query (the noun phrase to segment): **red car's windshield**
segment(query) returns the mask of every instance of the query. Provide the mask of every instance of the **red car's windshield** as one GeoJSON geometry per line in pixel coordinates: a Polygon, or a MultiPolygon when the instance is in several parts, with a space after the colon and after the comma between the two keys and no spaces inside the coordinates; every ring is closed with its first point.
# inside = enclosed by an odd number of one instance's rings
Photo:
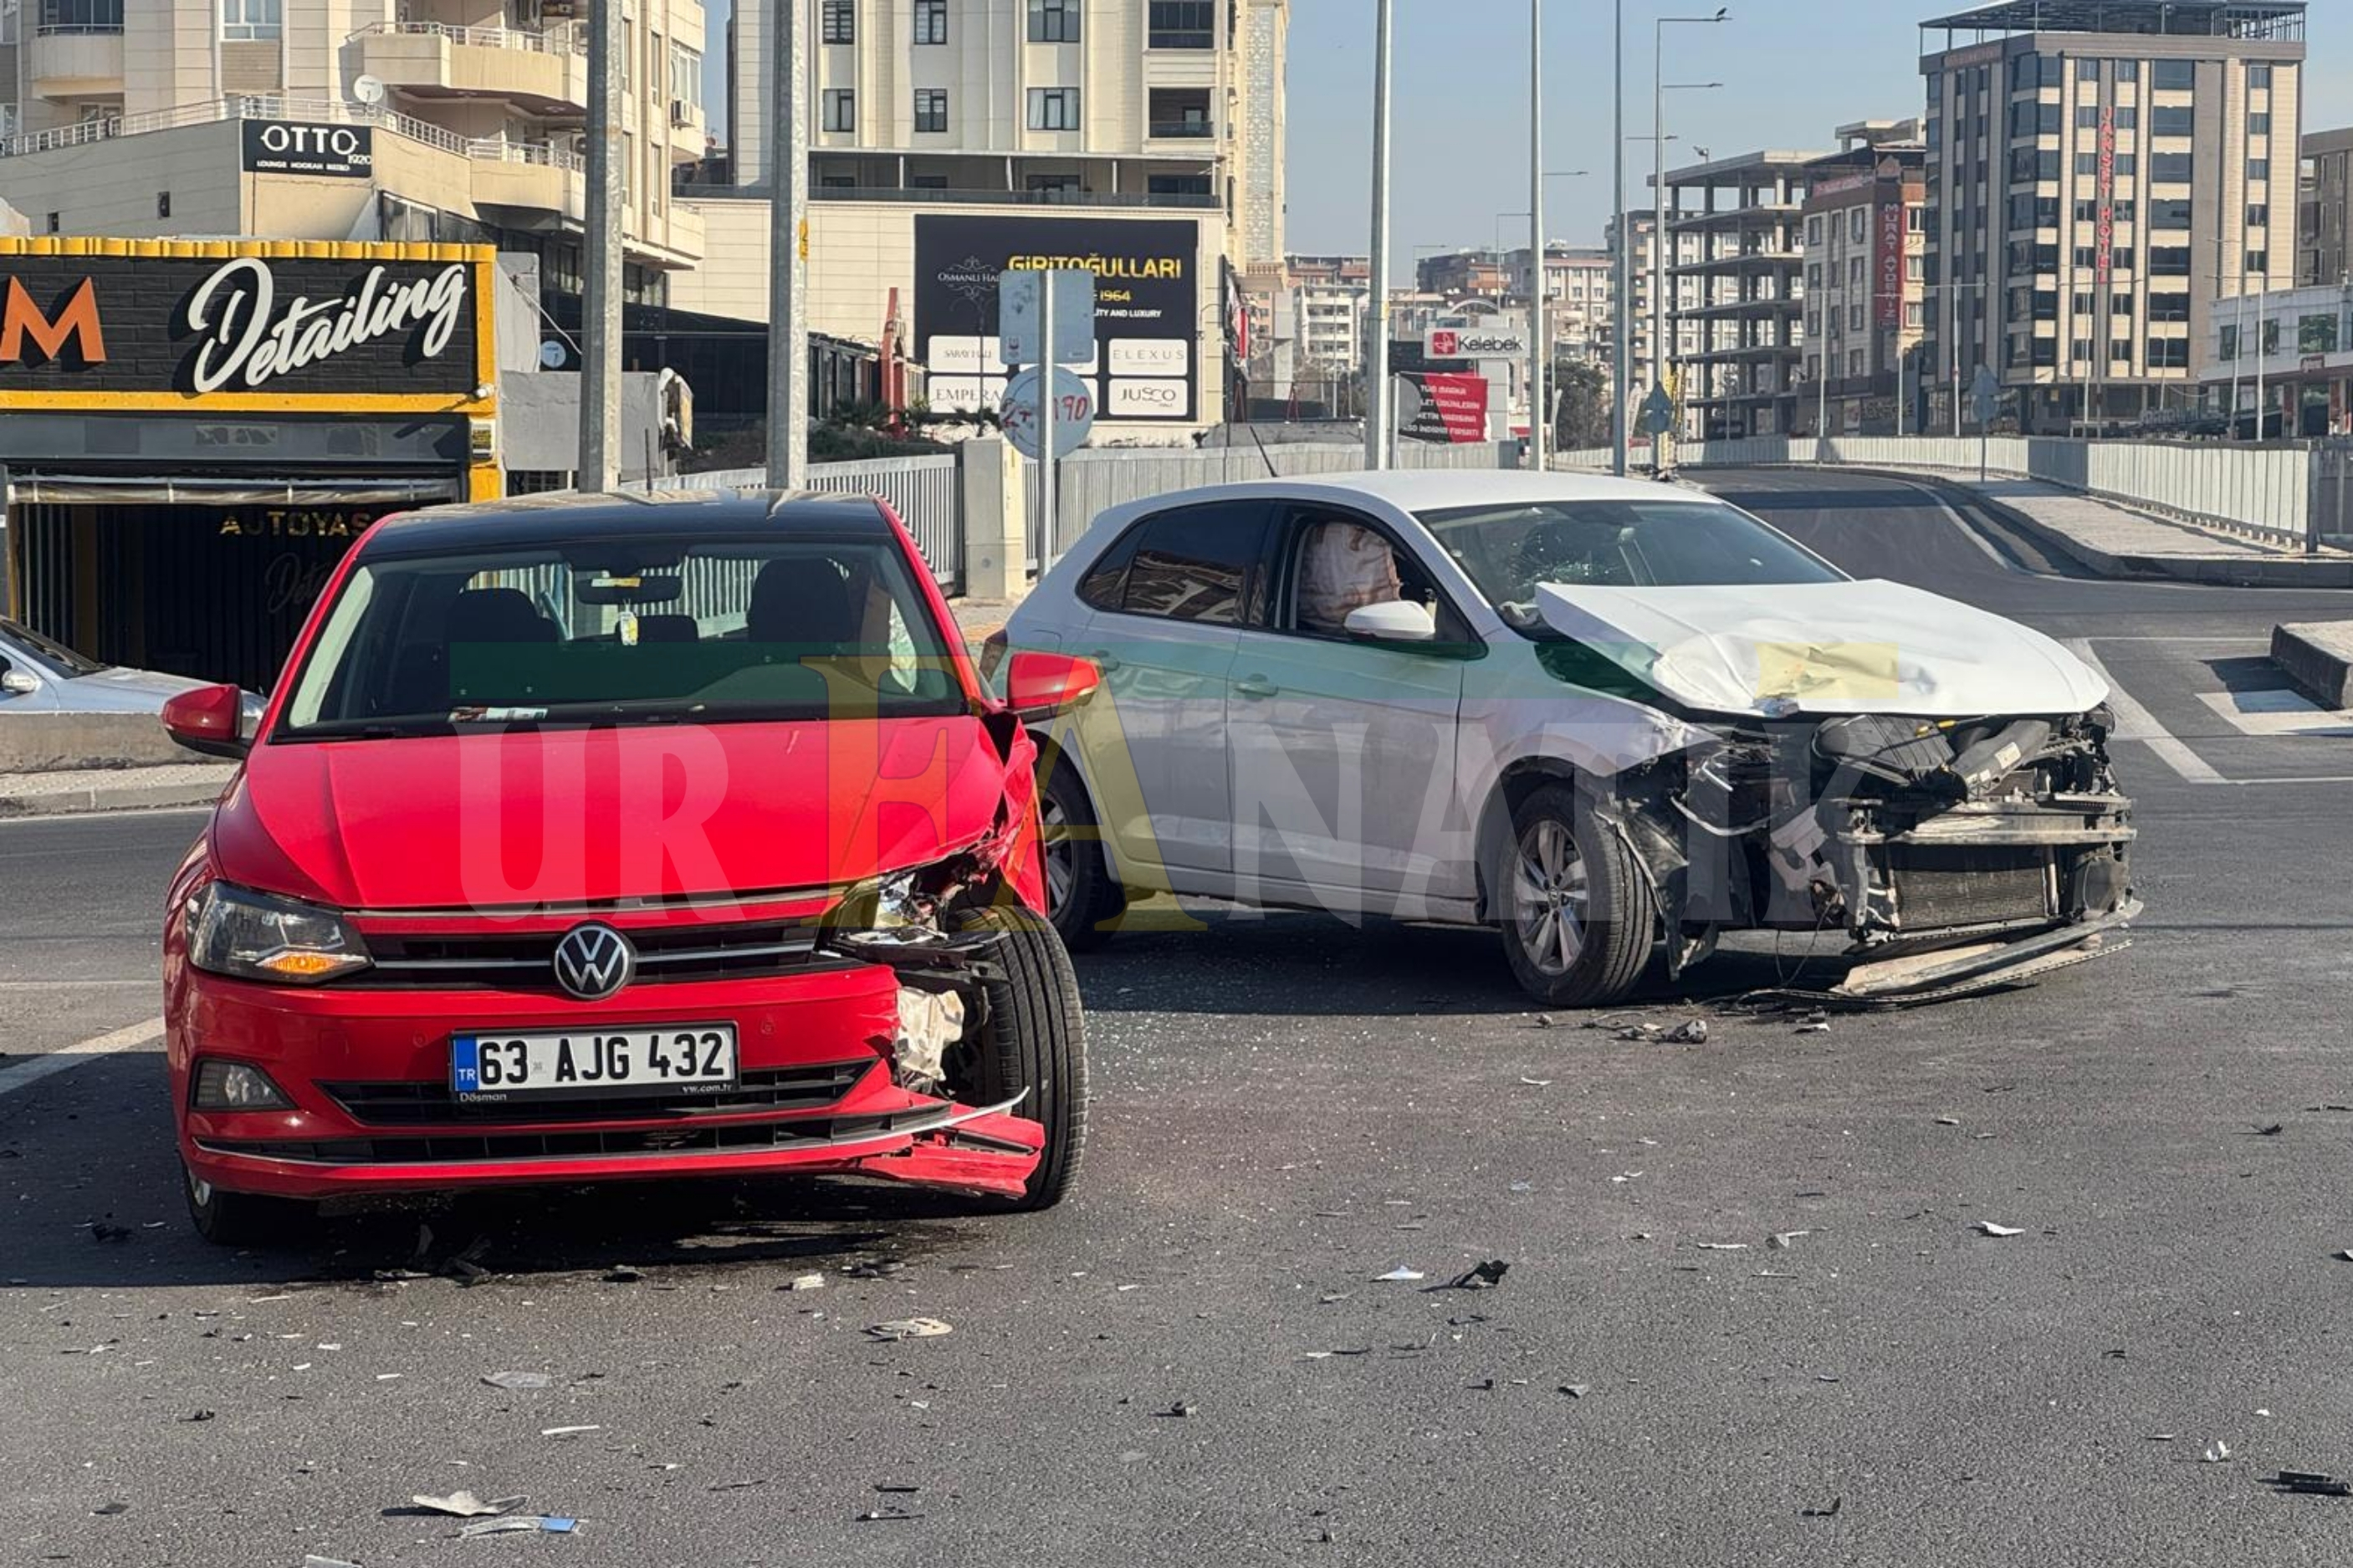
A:
{"type": "Polygon", "coordinates": [[[669,534],[655,539],[366,559],[354,568],[319,627],[273,739],[296,740],[442,733],[470,724],[656,722],[935,716],[963,710],[965,697],[925,601],[892,541],[669,534]]]}

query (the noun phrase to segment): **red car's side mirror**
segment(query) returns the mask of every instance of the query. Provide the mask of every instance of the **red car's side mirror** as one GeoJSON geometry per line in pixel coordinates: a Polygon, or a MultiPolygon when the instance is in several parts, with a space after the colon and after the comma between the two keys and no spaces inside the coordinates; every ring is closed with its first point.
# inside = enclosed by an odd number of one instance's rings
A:
{"type": "Polygon", "coordinates": [[[162,708],[162,721],[166,731],[183,746],[206,754],[238,760],[247,755],[252,738],[243,731],[243,691],[232,683],[194,689],[169,699],[162,708]]]}
{"type": "Polygon", "coordinates": [[[1007,706],[1025,718],[1044,717],[1075,707],[1095,690],[1103,679],[1097,665],[1084,658],[1035,650],[1013,652],[1008,664],[1005,684],[1007,706]]]}

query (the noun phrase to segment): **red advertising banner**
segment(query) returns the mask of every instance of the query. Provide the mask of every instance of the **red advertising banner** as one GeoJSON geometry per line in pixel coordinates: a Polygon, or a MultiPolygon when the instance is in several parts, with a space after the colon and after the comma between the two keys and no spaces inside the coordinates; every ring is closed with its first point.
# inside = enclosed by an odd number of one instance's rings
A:
{"type": "Polygon", "coordinates": [[[2114,189],[2116,168],[2116,126],[2114,107],[2104,105],[2101,110],[2097,162],[2097,198],[2095,280],[2104,284],[2110,280],[2113,268],[2114,217],[2114,189]]]}
{"type": "Polygon", "coordinates": [[[1899,185],[1894,198],[1880,205],[1876,252],[1877,290],[1877,323],[1881,328],[1897,327],[1902,323],[1905,284],[1905,250],[1906,237],[1906,214],[1899,185]]]}
{"type": "Polygon", "coordinates": [[[1443,443],[1468,443],[1486,440],[1490,383],[1478,374],[1449,373],[1409,373],[1398,377],[1405,384],[1404,406],[1400,409],[1399,434],[1416,440],[1443,443]]]}

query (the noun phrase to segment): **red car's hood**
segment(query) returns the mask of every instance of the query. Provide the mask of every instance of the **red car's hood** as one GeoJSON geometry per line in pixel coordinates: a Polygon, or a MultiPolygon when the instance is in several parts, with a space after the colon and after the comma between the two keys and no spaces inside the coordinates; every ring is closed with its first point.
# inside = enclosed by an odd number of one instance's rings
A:
{"type": "Polygon", "coordinates": [[[1005,765],[976,719],[951,718],[586,730],[260,745],[215,820],[214,848],[218,874],[229,880],[345,909],[512,908],[619,899],[821,888],[923,864],[971,843],[990,828],[1004,799],[1005,765]]]}

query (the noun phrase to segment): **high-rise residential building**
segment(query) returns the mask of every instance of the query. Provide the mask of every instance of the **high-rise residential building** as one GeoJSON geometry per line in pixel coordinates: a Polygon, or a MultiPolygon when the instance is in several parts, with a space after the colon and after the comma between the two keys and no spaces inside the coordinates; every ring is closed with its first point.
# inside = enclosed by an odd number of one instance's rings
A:
{"type": "MultiPolygon", "coordinates": [[[[1628,310],[1630,321],[1630,395],[1629,425],[1650,388],[1662,384],[1662,369],[1653,353],[1651,301],[1653,297],[1655,216],[1648,210],[1629,214],[1623,224],[1613,222],[1606,230],[1604,248],[1614,272],[1621,241],[1631,246],[1628,262],[1631,282],[1628,310]]],[[[1678,235],[1669,254],[1668,298],[1672,355],[1678,362],[1697,350],[1701,335],[1696,322],[1687,312],[1699,300],[1698,283],[1682,268],[1701,254],[1698,236],[1678,235]]],[[[1615,352],[1616,329],[1614,308],[1601,328],[1601,346],[1605,356],[1615,352]]]]}
{"type": "Polygon", "coordinates": [[[2134,421],[2192,387],[2193,342],[2210,334],[2218,301],[2292,287],[2298,268],[2295,220],[2306,6],[2302,0],[2005,0],[1921,24],[1944,37],[1926,50],[1928,331],[1936,376],[1931,424],[1950,421],[1980,367],[1989,368],[2010,400],[2004,415],[2033,432],[2134,421]]]}
{"type": "Polygon", "coordinates": [[[2302,139],[2303,171],[2300,180],[2297,250],[2297,279],[2302,285],[2335,285],[2353,281],[2353,247],[2348,247],[2348,210],[2353,210],[2353,128],[2310,132],[2302,139]]]}
{"type": "MultiPolygon", "coordinates": [[[[1606,248],[1548,243],[1546,248],[1546,293],[1554,353],[1562,359],[1598,360],[1605,358],[1614,289],[1611,253],[1606,248]]],[[[1525,247],[1507,252],[1504,258],[1509,277],[1509,292],[1524,301],[1530,297],[1533,286],[1530,248],[1525,247]]]]}
{"type": "MultiPolygon", "coordinates": [[[[477,242],[540,254],[543,282],[553,293],[578,291],[587,89],[585,4],[558,0],[0,0],[0,191],[38,234],[146,238],[221,234],[317,240],[384,239],[477,242]]],[[[670,201],[672,170],[706,153],[702,88],[704,10],[699,0],[636,0],[627,12],[624,118],[617,127],[625,187],[622,219],[630,299],[659,302],[665,272],[694,264],[702,252],[701,224],[670,201]]]]}
{"type": "MultiPolygon", "coordinates": [[[[991,194],[1059,200],[1076,206],[1124,205],[1150,196],[1182,198],[1221,212],[1229,232],[1222,251],[1237,266],[1281,256],[1282,96],[1289,0],[815,0],[803,7],[815,25],[806,40],[812,189],[856,192],[862,198],[974,203],[991,194]]],[[[770,167],[771,5],[765,0],[739,0],[732,22],[730,163],[737,187],[765,186],[770,167]]]]}
{"type": "Polygon", "coordinates": [[[1694,298],[1672,309],[1675,324],[1693,327],[1695,344],[1677,347],[1675,394],[1690,431],[1714,440],[1788,433],[1792,429],[1802,368],[1800,222],[1808,167],[1825,153],[1776,150],[1752,153],[1670,171],[1666,175],[1668,226],[1677,245],[1689,241],[1694,253],[1672,268],[1675,279],[1692,285],[1694,298]]]}
{"type": "Polygon", "coordinates": [[[1295,360],[1302,374],[1310,374],[1310,366],[1333,374],[1352,374],[1362,367],[1370,292],[1370,260],[1365,256],[1297,256],[1287,258],[1285,274],[1295,337],[1295,360]]]}
{"type": "Polygon", "coordinates": [[[1803,289],[1804,384],[1795,411],[1798,434],[1894,434],[1922,429],[1916,350],[1925,331],[1925,149],[1918,120],[1866,121],[1838,129],[1841,151],[1810,164],[1802,226],[1803,289]]]}

